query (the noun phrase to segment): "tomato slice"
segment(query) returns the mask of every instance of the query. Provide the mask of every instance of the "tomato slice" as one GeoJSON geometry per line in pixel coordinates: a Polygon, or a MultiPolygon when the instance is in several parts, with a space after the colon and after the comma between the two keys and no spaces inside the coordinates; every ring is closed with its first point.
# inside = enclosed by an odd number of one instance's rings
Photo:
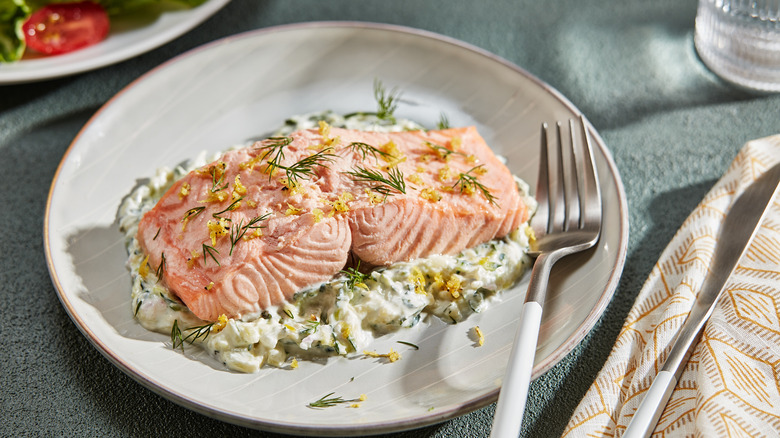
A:
{"type": "Polygon", "coordinates": [[[100,42],[107,36],[109,29],[109,18],[103,7],[90,1],[50,4],[34,12],[23,25],[23,31],[28,47],[45,54],[52,55],[65,53],[80,49],[100,42]]]}

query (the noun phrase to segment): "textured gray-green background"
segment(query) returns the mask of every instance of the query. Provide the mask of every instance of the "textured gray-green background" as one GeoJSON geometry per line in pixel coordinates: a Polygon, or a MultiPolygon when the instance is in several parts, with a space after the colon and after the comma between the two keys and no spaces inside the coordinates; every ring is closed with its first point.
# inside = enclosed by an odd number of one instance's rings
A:
{"type": "MultiPolygon", "coordinates": [[[[696,0],[564,0],[442,1],[316,0],[234,0],[227,7],[188,34],[156,50],[111,67],[71,77],[24,85],[0,86],[0,396],[0,435],[103,436],[278,436],[227,424],[189,411],[145,389],[108,362],[76,328],[60,305],[49,279],[42,246],[43,215],[49,187],[57,165],[75,135],[104,102],[137,77],[174,56],[202,44],[235,33],[273,25],[317,20],[354,20],[392,23],[430,30],[471,43],[518,64],[563,93],[590,119],[612,152],[625,185],[629,205],[630,239],[624,273],[612,303],[592,333],[562,362],[533,383],[522,437],[558,437],[575,407],[601,367],[634,299],[658,256],[682,222],[724,170],[745,141],[780,132],[780,96],[757,96],[731,88],[709,73],[695,55],[692,40],[696,0]]],[[[442,424],[392,435],[396,437],[488,437],[493,405],[442,424]]]]}

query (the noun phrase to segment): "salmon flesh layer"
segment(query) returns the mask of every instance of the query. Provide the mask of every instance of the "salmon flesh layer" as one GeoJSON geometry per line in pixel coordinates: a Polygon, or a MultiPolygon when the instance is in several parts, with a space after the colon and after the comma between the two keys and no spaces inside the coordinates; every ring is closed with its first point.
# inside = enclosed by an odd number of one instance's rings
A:
{"type": "Polygon", "coordinates": [[[350,257],[375,266],[437,254],[453,254],[491,239],[503,237],[528,219],[528,209],[521,199],[511,172],[498,160],[474,127],[389,133],[344,130],[323,126],[318,130],[297,131],[288,137],[275,137],[223,155],[219,160],[193,171],[175,183],[140,221],[137,238],[148,257],[148,265],[162,274],[163,281],[200,319],[212,321],[224,314],[230,318],[254,313],[289,300],[296,291],[330,279],[342,270],[350,257]]]}

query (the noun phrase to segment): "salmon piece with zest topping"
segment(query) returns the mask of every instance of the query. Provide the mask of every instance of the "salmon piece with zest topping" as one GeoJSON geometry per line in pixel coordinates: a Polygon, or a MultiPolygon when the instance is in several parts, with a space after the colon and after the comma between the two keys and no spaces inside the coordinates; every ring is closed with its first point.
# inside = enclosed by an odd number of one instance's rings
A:
{"type": "Polygon", "coordinates": [[[163,263],[163,281],[199,318],[211,321],[223,314],[233,317],[252,314],[290,300],[295,292],[332,278],[344,267],[351,255],[371,265],[383,265],[438,254],[453,254],[491,239],[503,237],[528,219],[528,210],[518,192],[512,175],[493,153],[474,127],[431,131],[415,131],[395,133],[362,132],[333,128],[324,136],[317,130],[298,131],[283,139],[269,139],[244,149],[227,152],[221,159],[192,172],[173,185],[152,210],[142,217],[137,237],[153,268],[163,263]],[[285,168],[294,168],[317,154],[322,158],[297,179],[297,185],[287,181],[285,168]],[[364,171],[374,172],[379,178],[359,178],[364,171]],[[284,154],[275,160],[277,150],[284,154]],[[402,184],[388,185],[394,179],[402,184]]]}

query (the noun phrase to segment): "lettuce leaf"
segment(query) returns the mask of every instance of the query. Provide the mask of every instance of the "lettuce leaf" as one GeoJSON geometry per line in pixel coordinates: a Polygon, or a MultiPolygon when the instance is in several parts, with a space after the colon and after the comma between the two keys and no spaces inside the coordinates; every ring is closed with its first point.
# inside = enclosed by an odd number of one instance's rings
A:
{"type": "MultiPolygon", "coordinates": [[[[0,63],[17,61],[21,58],[26,48],[25,40],[22,30],[22,26],[32,12],[47,4],[73,2],[79,0],[0,0],[0,63]]],[[[162,3],[174,3],[189,7],[198,6],[208,0],[91,0],[103,6],[109,15],[115,15],[125,13],[144,6],[162,3]]]]}
{"type": "Polygon", "coordinates": [[[18,60],[23,54],[26,47],[24,36],[22,32],[22,25],[30,14],[30,9],[27,5],[24,0],[0,0],[0,62],[10,62],[18,60]]]}
{"type": "MultiPolygon", "coordinates": [[[[100,4],[106,11],[110,15],[116,15],[128,12],[144,6],[162,3],[167,3],[178,4],[189,7],[194,7],[204,3],[208,0],[90,0],[95,3],[100,4]]],[[[82,0],[26,0],[31,9],[35,10],[48,4],[59,3],[67,3],[80,1],[82,0]]]]}

